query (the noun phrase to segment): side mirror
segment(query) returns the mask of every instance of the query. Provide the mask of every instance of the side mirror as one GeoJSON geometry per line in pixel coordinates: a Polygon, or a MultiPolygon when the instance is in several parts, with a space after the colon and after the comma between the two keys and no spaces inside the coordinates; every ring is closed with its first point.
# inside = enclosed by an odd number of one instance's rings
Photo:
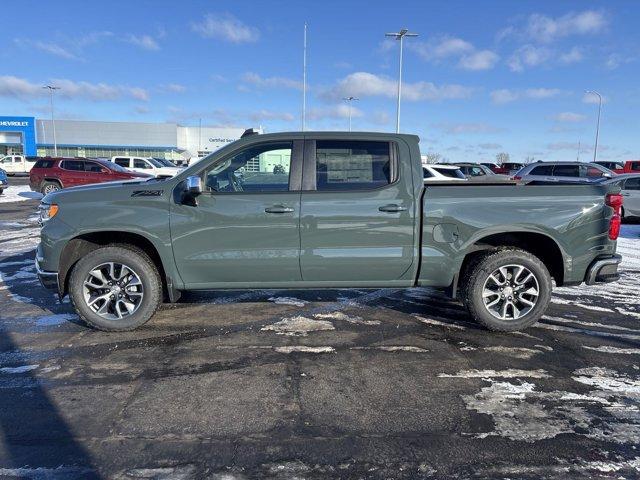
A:
{"type": "Polygon", "coordinates": [[[189,176],[186,180],[186,190],[189,195],[193,197],[196,197],[202,193],[202,180],[200,176],[189,176]]]}
{"type": "Polygon", "coordinates": [[[612,178],[612,175],[609,173],[603,173],[603,177],[608,178],[612,178]]]}
{"type": "Polygon", "coordinates": [[[180,203],[184,205],[195,207],[198,205],[197,198],[202,192],[202,179],[198,176],[188,176],[185,182],[185,187],[181,194],[180,203]]]}

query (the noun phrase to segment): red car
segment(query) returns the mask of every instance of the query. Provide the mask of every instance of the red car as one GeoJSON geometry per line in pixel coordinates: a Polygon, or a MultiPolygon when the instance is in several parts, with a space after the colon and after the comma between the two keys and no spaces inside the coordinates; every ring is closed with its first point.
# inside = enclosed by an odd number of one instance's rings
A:
{"type": "Polygon", "coordinates": [[[618,161],[597,161],[594,162],[611,170],[616,174],[631,173],[640,173],[640,160],[629,160],[623,163],[618,161]]]}
{"type": "Polygon", "coordinates": [[[112,162],[102,160],[81,158],[60,158],[47,157],[38,159],[30,172],[30,189],[45,194],[69,187],[113,181],[147,178],[151,178],[151,175],[129,171],[112,162]]]}

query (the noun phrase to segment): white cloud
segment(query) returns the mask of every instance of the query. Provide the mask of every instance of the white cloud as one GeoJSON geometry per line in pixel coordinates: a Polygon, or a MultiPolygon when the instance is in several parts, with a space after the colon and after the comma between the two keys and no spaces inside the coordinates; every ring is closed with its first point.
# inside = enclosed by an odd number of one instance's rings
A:
{"type": "Polygon", "coordinates": [[[66,37],[59,38],[57,42],[15,38],[14,43],[20,47],[30,49],[36,49],[55,56],[69,60],[83,61],[82,55],[84,48],[105,38],[110,37],[114,34],[109,31],[97,31],[86,35],[72,38],[66,37]]]}
{"type": "Polygon", "coordinates": [[[447,58],[458,58],[458,67],[473,71],[492,69],[500,58],[496,53],[489,50],[478,50],[469,42],[456,37],[444,36],[446,37],[439,37],[427,42],[412,42],[408,43],[408,48],[412,49],[425,60],[434,62],[436,63],[447,58]]]}
{"type": "Polygon", "coordinates": [[[503,149],[503,145],[496,143],[482,143],[478,145],[478,147],[484,150],[496,150],[503,149]]]}
{"type": "Polygon", "coordinates": [[[435,127],[449,134],[466,134],[489,133],[497,133],[503,131],[503,130],[485,123],[443,123],[435,125],[435,127]]]}
{"type": "MultiPolygon", "coordinates": [[[[392,98],[397,96],[397,81],[385,76],[381,76],[366,72],[355,72],[339,80],[337,84],[323,95],[327,98],[336,100],[351,95],[360,97],[373,96],[381,96],[392,98]]],[[[430,82],[421,81],[414,83],[403,82],[403,99],[411,101],[429,100],[434,101],[448,99],[457,99],[468,98],[473,92],[473,88],[452,84],[437,86],[430,82]]]]}
{"type": "Polygon", "coordinates": [[[37,41],[32,43],[32,46],[40,50],[53,55],[63,58],[71,60],[82,60],[78,56],[67,49],[61,46],[56,44],[37,41]]]}
{"type": "Polygon", "coordinates": [[[515,51],[509,59],[507,63],[510,69],[515,72],[522,72],[527,67],[533,67],[538,66],[548,61],[551,57],[551,52],[549,49],[542,47],[538,47],[531,45],[524,45],[515,51]]]}
{"type": "Polygon", "coordinates": [[[624,56],[620,54],[615,53],[608,55],[603,66],[609,70],[613,70],[624,64],[627,64],[635,61],[636,58],[629,56],[624,56]]]}
{"type": "Polygon", "coordinates": [[[552,151],[571,150],[577,151],[580,146],[581,146],[579,143],[575,142],[556,142],[547,145],[547,149],[552,151]]]}
{"type": "Polygon", "coordinates": [[[459,62],[459,66],[464,69],[473,71],[486,70],[493,68],[500,58],[497,54],[489,50],[481,50],[468,55],[464,55],[459,62]]]}
{"type": "Polygon", "coordinates": [[[560,122],[574,123],[581,122],[587,119],[585,115],[572,112],[562,112],[553,116],[553,120],[560,122]]]}
{"type": "Polygon", "coordinates": [[[138,36],[131,34],[126,37],[126,41],[141,48],[146,50],[155,51],[160,50],[160,47],[156,40],[151,36],[146,34],[138,36]]]}
{"type": "Polygon", "coordinates": [[[574,47],[569,51],[564,53],[559,56],[559,61],[564,64],[571,64],[581,62],[584,58],[583,50],[578,47],[574,47]]]}
{"type": "Polygon", "coordinates": [[[441,37],[441,38],[428,42],[415,42],[409,43],[409,47],[417,52],[423,59],[428,60],[441,59],[453,56],[457,56],[474,51],[474,46],[470,43],[459,38],[451,37],[441,37]]]}
{"type": "Polygon", "coordinates": [[[530,99],[537,100],[551,98],[563,93],[559,89],[547,88],[530,88],[523,90],[519,90],[501,89],[492,91],[490,94],[493,103],[500,104],[509,103],[521,99],[530,99]]]}
{"type": "Polygon", "coordinates": [[[243,82],[262,88],[286,88],[302,90],[303,86],[301,81],[284,77],[263,77],[256,73],[248,72],[241,77],[243,82]]]}
{"type": "MultiPolygon", "coordinates": [[[[349,117],[349,107],[343,103],[329,107],[315,108],[310,109],[306,117],[312,120],[318,120],[327,118],[336,119],[344,119],[349,117]]],[[[351,112],[352,118],[362,117],[364,115],[362,111],[355,107],[352,107],[351,112]]]]}
{"type": "Polygon", "coordinates": [[[286,112],[282,112],[266,110],[263,109],[258,111],[251,114],[249,118],[253,121],[257,122],[267,120],[279,120],[289,122],[294,120],[294,115],[290,113],[286,112]]]}
{"type": "Polygon", "coordinates": [[[534,14],[529,16],[525,29],[526,34],[533,40],[543,43],[548,43],[563,37],[574,35],[581,35],[597,33],[602,31],[608,26],[608,18],[602,11],[587,10],[579,13],[572,12],[557,18],[553,18],[539,14],[534,14]]]}
{"type": "MultiPolygon", "coordinates": [[[[128,97],[137,100],[145,101],[149,100],[149,94],[144,88],[110,84],[104,83],[93,83],[82,81],[74,81],[66,79],[53,79],[47,82],[61,88],[56,93],[57,96],[70,99],[77,98],[81,98],[96,101],[104,101],[115,100],[128,97]]],[[[0,97],[11,97],[26,100],[46,96],[47,92],[42,87],[45,82],[41,84],[33,83],[25,79],[12,76],[0,76],[0,97]]]]}
{"type": "Polygon", "coordinates": [[[192,30],[205,38],[215,38],[232,43],[238,44],[256,42],[260,37],[259,31],[255,28],[247,25],[237,18],[229,13],[215,14],[209,13],[199,22],[195,22],[191,24],[192,30]]]}
{"type": "Polygon", "coordinates": [[[177,93],[182,93],[186,91],[187,87],[181,84],[174,83],[171,83],[160,86],[160,89],[166,92],[177,93]]]}

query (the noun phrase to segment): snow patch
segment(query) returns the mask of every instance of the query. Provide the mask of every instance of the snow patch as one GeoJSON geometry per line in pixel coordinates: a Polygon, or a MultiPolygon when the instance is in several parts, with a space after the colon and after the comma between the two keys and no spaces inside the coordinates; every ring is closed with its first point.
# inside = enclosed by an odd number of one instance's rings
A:
{"type": "Polygon", "coordinates": [[[16,374],[25,373],[36,369],[40,366],[38,364],[35,364],[31,365],[27,365],[15,367],[2,367],[0,368],[0,372],[10,374],[16,374]]]}
{"type": "Polygon", "coordinates": [[[336,312],[314,314],[314,318],[335,320],[349,322],[347,323],[366,325],[372,326],[381,324],[381,322],[377,320],[365,320],[358,316],[350,316],[342,312],[336,312]]]}
{"type": "Polygon", "coordinates": [[[37,318],[35,322],[37,326],[55,326],[63,324],[69,321],[77,319],[77,315],[73,314],[53,314],[51,315],[45,316],[37,318]]]}
{"type": "Polygon", "coordinates": [[[285,305],[289,305],[301,307],[305,306],[309,302],[292,297],[271,297],[267,299],[276,304],[285,305]]]}
{"type": "Polygon", "coordinates": [[[276,352],[289,354],[292,353],[317,353],[315,354],[324,353],[335,353],[335,349],[330,346],[316,346],[318,347],[310,346],[283,346],[281,347],[275,347],[274,349],[276,352]]]}
{"type": "Polygon", "coordinates": [[[485,347],[483,350],[490,352],[493,352],[505,355],[513,358],[522,359],[531,359],[534,355],[542,353],[540,350],[528,348],[513,347],[497,346],[492,347],[485,347]]]}
{"type": "Polygon", "coordinates": [[[441,326],[449,329],[462,330],[466,330],[466,327],[459,325],[445,322],[429,318],[427,318],[414,314],[413,316],[422,323],[429,325],[437,326],[441,326]]]}
{"type": "Polygon", "coordinates": [[[464,370],[454,374],[440,373],[437,377],[444,378],[480,378],[484,379],[499,378],[548,378],[549,376],[546,371],[541,369],[533,370],[507,369],[508,370],[497,371],[489,369],[483,370],[471,369],[469,370],[464,370]]]}
{"type": "Polygon", "coordinates": [[[610,346],[601,346],[595,347],[583,345],[583,348],[603,353],[621,354],[634,355],[640,355],[640,348],[622,348],[610,346]]]}
{"type": "Polygon", "coordinates": [[[2,195],[0,195],[0,203],[9,203],[21,201],[32,200],[40,200],[44,196],[40,193],[31,191],[28,185],[11,185],[5,189],[2,195]]]}
{"type": "Polygon", "coordinates": [[[309,332],[331,330],[335,330],[334,325],[328,321],[311,319],[303,316],[295,316],[297,317],[287,318],[273,324],[262,327],[260,331],[272,331],[279,335],[296,336],[307,336],[309,332]]]}

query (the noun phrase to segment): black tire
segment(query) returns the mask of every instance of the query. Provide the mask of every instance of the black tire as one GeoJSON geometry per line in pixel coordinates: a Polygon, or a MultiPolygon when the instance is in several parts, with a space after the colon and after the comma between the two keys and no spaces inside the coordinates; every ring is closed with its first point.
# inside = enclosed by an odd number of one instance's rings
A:
{"type": "Polygon", "coordinates": [[[44,195],[56,191],[63,189],[59,182],[53,181],[46,181],[44,182],[43,182],[40,189],[40,193],[44,195]]]}
{"type": "MultiPolygon", "coordinates": [[[[477,257],[466,270],[461,287],[461,297],[463,302],[473,318],[488,329],[496,331],[517,331],[525,329],[537,322],[547,309],[551,298],[552,280],[548,270],[539,258],[524,250],[509,247],[490,251],[477,257]],[[516,305],[523,310],[530,309],[517,318],[513,307],[508,307],[507,312],[511,308],[511,316],[516,318],[500,318],[491,313],[489,307],[485,305],[483,294],[485,283],[489,281],[489,276],[501,267],[516,265],[525,267],[534,277],[537,285],[538,295],[533,307],[526,306],[522,301],[532,302],[532,296],[525,297],[523,301],[518,299],[518,295],[524,296],[526,291],[522,290],[514,294],[516,305]]],[[[492,302],[495,297],[488,297],[487,303],[492,302]]],[[[504,304],[505,300],[499,299],[500,304],[504,304]]],[[[506,287],[511,288],[507,282],[506,287]]],[[[501,312],[495,312],[497,316],[501,312]]]]}
{"type": "Polygon", "coordinates": [[[163,294],[161,278],[155,265],[148,255],[142,250],[136,247],[128,245],[110,245],[93,250],[74,265],[69,281],[69,295],[79,317],[91,326],[97,329],[107,331],[127,331],[135,329],[145,323],[151,318],[162,303],[163,294]],[[84,283],[90,272],[100,265],[113,261],[125,265],[139,277],[142,287],[143,295],[138,307],[133,313],[118,319],[107,319],[97,313],[85,302],[84,291],[84,283]]]}

